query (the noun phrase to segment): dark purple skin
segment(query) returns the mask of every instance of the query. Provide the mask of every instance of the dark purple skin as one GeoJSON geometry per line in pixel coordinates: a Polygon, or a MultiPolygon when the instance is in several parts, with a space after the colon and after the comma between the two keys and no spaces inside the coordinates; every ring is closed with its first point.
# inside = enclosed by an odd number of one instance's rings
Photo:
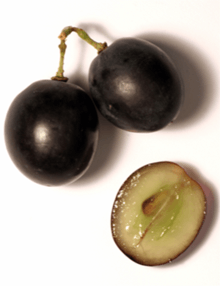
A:
{"type": "Polygon", "coordinates": [[[181,80],[175,67],[170,59],[161,49],[147,41],[133,38],[123,38],[116,41],[104,50],[95,58],[91,64],[89,72],[89,82],[91,95],[100,113],[111,122],[118,127],[129,131],[142,132],[149,132],[158,130],[164,127],[176,118],[181,105],[183,96],[181,80]]]}
{"type": "Polygon", "coordinates": [[[91,163],[96,149],[98,138],[98,118],[95,106],[90,98],[82,89],[75,85],[63,82],[50,80],[41,80],[32,84],[19,94],[12,103],[8,111],[5,122],[5,141],[8,152],[12,160],[19,170],[30,179],[37,183],[49,186],[57,186],[70,183],[76,180],[83,175],[91,163]]]}

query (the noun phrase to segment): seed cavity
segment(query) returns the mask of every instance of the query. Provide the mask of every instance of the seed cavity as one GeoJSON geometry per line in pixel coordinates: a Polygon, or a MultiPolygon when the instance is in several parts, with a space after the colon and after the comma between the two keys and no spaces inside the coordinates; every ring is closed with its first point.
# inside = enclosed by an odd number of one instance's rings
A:
{"type": "Polygon", "coordinates": [[[149,216],[154,215],[156,214],[158,210],[162,205],[169,195],[169,191],[168,190],[164,190],[162,193],[160,188],[160,191],[154,195],[144,201],[142,205],[142,210],[145,215],[149,216]]]}

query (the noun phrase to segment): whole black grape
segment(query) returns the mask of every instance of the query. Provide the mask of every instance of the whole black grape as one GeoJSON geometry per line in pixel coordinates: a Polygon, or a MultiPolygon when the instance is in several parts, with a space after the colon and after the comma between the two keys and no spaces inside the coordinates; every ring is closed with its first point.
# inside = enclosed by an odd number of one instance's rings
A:
{"type": "Polygon", "coordinates": [[[82,89],[75,85],[59,81],[51,80],[41,80],[32,84],[19,94],[12,103],[8,111],[5,122],[5,141],[8,152],[12,160],[21,172],[29,178],[37,183],[45,185],[57,186],[73,182],[83,175],[90,165],[95,153],[98,140],[98,119],[95,107],[90,97],[82,89]]]}
{"type": "Polygon", "coordinates": [[[103,116],[120,128],[131,131],[144,132],[156,131],[164,127],[176,118],[183,98],[182,82],[174,65],[166,53],[150,42],[134,38],[123,38],[116,41],[104,50],[95,58],[91,64],[89,72],[89,83],[91,95],[97,107],[103,116]]]}

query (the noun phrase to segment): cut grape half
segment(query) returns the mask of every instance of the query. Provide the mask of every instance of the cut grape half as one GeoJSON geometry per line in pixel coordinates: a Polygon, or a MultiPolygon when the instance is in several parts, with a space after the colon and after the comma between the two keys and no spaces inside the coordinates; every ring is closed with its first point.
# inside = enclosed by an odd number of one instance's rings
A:
{"type": "Polygon", "coordinates": [[[139,264],[152,266],[168,263],[185,251],[193,241],[197,235],[204,221],[206,210],[206,199],[203,191],[200,185],[187,174],[184,169],[177,164],[172,162],[159,162],[144,166],[131,174],[121,187],[117,195],[113,205],[111,219],[111,226],[113,238],[116,244],[123,253],[131,259],[139,264]]]}

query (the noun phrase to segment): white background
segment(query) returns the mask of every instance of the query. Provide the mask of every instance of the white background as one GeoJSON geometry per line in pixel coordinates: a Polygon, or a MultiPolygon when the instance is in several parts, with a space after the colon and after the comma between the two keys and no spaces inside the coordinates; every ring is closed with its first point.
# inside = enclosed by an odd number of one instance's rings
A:
{"type": "MultiPolygon", "coordinates": [[[[27,1],[23,0],[15,1],[7,0],[1,4],[0,47],[1,63],[0,68],[1,90],[0,118],[1,122],[0,159],[1,171],[0,210],[0,285],[45,286],[95,285],[158,286],[165,285],[174,286],[213,286],[220,285],[220,237],[219,204],[220,182],[220,89],[219,85],[220,63],[220,1],[216,0],[121,0],[103,1],[99,0],[27,1]],[[61,30],[68,25],[85,28],[90,36],[100,42],[106,41],[109,45],[116,39],[126,36],[138,37],[152,41],[168,53],[178,68],[184,81],[185,89],[185,101],[178,119],[173,124],[158,132],[147,134],[136,134],[117,129],[100,116],[100,139],[98,149],[92,165],[86,174],[75,183],[69,186],[49,188],[31,182],[18,171],[11,161],[5,148],[3,132],[4,121],[7,110],[14,97],[35,80],[48,79],[56,73],[59,59],[58,36],[61,30]],[[163,160],[174,161],[184,167],[188,173],[202,185],[207,196],[208,211],[205,223],[198,237],[187,251],[169,265],[153,267],[142,266],[133,262],[120,252],[112,240],[110,226],[110,217],[112,205],[117,192],[124,180],[136,169],[146,164],[163,160]]],[[[85,43],[74,33],[67,38],[67,52],[65,60],[65,75],[88,91],[87,77],[89,66],[96,53],[92,47],[85,43]]]]}

